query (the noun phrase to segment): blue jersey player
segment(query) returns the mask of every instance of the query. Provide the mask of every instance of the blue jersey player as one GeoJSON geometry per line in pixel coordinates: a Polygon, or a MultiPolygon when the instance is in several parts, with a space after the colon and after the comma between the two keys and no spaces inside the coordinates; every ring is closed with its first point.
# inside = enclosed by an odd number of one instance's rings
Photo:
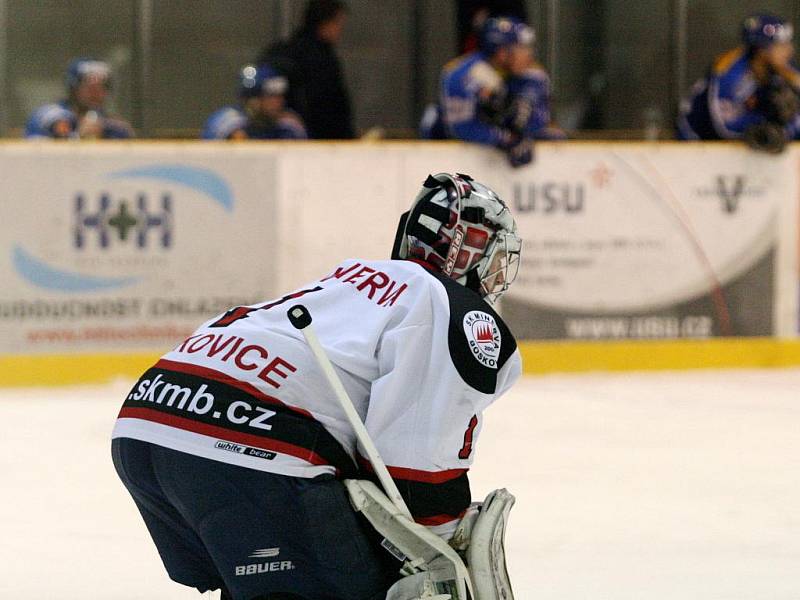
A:
{"type": "Polygon", "coordinates": [[[532,47],[534,36],[533,30],[518,19],[506,17],[488,19],[481,32],[478,50],[451,61],[443,69],[440,87],[441,96],[438,106],[430,108],[422,119],[422,136],[429,139],[456,139],[493,146],[504,150],[513,166],[521,166],[532,161],[532,139],[564,139],[564,132],[551,125],[549,77],[543,69],[534,62],[532,47]]]}
{"type": "Polygon", "coordinates": [[[202,133],[202,139],[262,139],[307,139],[307,133],[302,121],[297,114],[285,108],[285,97],[288,86],[287,79],[268,65],[247,65],[241,69],[239,77],[239,104],[219,109],[208,118],[202,133]]]}
{"type": "Polygon", "coordinates": [[[793,29],[791,24],[778,17],[764,14],[746,18],[742,27],[742,45],[718,57],[706,77],[695,83],[688,98],[682,103],[678,126],[679,138],[687,140],[743,139],[756,149],[774,152],[780,152],[787,141],[797,138],[800,131],[800,104],[797,99],[800,88],[800,74],[791,62],[794,50],[792,45],[793,29]]]}
{"type": "Polygon", "coordinates": [[[44,105],[36,109],[30,116],[25,128],[26,138],[91,139],[126,139],[134,136],[131,126],[125,121],[108,113],[105,107],[111,88],[111,71],[109,65],[104,61],[88,58],[80,58],[71,62],[66,73],[67,98],[59,102],[44,105]]]}

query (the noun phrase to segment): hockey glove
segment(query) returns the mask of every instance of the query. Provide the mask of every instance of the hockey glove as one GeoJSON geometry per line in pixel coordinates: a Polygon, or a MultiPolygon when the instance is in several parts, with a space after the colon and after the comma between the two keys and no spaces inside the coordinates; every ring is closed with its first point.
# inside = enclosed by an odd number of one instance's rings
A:
{"type": "Polygon", "coordinates": [[[500,146],[502,150],[506,153],[509,163],[514,168],[518,168],[530,164],[533,160],[533,140],[525,138],[521,138],[514,136],[513,140],[500,146]]]}
{"type": "Polygon", "coordinates": [[[485,123],[499,127],[504,127],[506,119],[506,108],[507,100],[504,90],[499,90],[488,94],[478,102],[478,118],[485,123]]]}
{"type": "Polygon", "coordinates": [[[742,139],[751,149],[772,154],[780,154],[785,149],[787,141],[785,132],[783,127],[769,122],[765,122],[751,126],[745,131],[742,139]]]}
{"type": "Polygon", "coordinates": [[[768,122],[783,127],[792,122],[800,111],[800,100],[796,91],[782,79],[776,77],[769,85],[762,86],[756,93],[758,110],[762,113],[768,122]]]}
{"type": "Polygon", "coordinates": [[[103,137],[104,119],[97,111],[90,110],[79,120],[77,128],[78,136],[82,139],[95,139],[103,137]]]}
{"type": "Polygon", "coordinates": [[[510,101],[506,110],[506,116],[504,125],[518,134],[523,135],[527,128],[533,111],[533,105],[526,97],[517,97],[510,101]]]}

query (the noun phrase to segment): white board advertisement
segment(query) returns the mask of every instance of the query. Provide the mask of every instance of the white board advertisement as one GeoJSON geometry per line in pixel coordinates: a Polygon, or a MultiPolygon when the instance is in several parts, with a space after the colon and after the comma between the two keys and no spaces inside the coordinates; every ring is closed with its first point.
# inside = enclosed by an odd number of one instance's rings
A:
{"type": "Polygon", "coordinates": [[[519,339],[579,339],[577,340],[790,335],[797,331],[797,150],[775,158],[727,144],[541,144],[533,165],[512,170],[498,151],[466,144],[382,143],[233,144],[199,143],[76,144],[40,143],[0,145],[0,186],[5,200],[0,206],[0,353],[49,354],[163,349],[169,347],[209,317],[235,305],[271,299],[324,274],[345,257],[388,258],[399,214],[410,206],[428,172],[465,172],[495,188],[513,210],[525,243],[521,273],[500,307],[519,339]]]}
{"type": "Polygon", "coordinates": [[[275,293],[275,173],[274,152],[224,148],[220,145],[148,144],[81,145],[33,144],[4,147],[0,164],[0,187],[4,201],[0,205],[0,353],[55,353],[116,351],[169,348],[208,318],[233,305],[269,298],[275,293]]]}
{"type": "Polygon", "coordinates": [[[769,336],[779,331],[786,311],[776,299],[788,247],[780,242],[781,221],[795,193],[786,157],[767,156],[729,145],[643,145],[593,145],[541,153],[535,166],[512,174],[506,193],[525,242],[523,268],[503,307],[519,336],[536,339],[605,339],[700,338],[716,336],[769,336]]]}

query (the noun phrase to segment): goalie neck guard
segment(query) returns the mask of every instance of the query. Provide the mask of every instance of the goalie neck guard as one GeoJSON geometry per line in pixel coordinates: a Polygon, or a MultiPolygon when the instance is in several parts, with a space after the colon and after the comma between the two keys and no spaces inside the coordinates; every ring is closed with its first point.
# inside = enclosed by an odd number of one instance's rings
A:
{"type": "Polygon", "coordinates": [[[426,263],[447,276],[484,297],[489,304],[495,302],[510,286],[518,272],[522,242],[518,236],[515,222],[507,206],[494,191],[466,175],[441,173],[428,176],[409,211],[403,214],[399,223],[392,255],[393,259],[415,259],[426,263]]]}

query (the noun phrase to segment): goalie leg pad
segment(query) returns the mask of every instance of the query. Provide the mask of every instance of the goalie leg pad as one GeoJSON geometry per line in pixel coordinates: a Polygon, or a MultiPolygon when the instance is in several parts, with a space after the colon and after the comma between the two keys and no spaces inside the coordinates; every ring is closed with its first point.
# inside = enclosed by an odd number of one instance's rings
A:
{"type": "Polygon", "coordinates": [[[414,600],[421,598],[432,600],[470,600],[475,598],[469,572],[458,554],[441,538],[424,527],[407,519],[373,482],[361,480],[345,480],[344,484],[356,511],[360,512],[384,538],[384,547],[404,563],[401,573],[414,579],[393,587],[395,595],[387,596],[393,600],[414,600]]]}
{"type": "Polygon", "coordinates": [[[429,572],[421,572],[404,577],[397,581],[388,591],[386,600],[451,600],[451,594],[439,594],[436,589],[435,583],[431,580],[429,572]]]}
{"type": "Polygon", "coordinates": [[[498,489],[489,494],[483,504],[478,516],[471,525],[471,535],[466,552],[467,562],[474,586],[476,600],[513,600],[513,594],[506,565],[504,543],[505,532],[510,511],[515,501],[514,496],[504,489],[498,489]]]}

